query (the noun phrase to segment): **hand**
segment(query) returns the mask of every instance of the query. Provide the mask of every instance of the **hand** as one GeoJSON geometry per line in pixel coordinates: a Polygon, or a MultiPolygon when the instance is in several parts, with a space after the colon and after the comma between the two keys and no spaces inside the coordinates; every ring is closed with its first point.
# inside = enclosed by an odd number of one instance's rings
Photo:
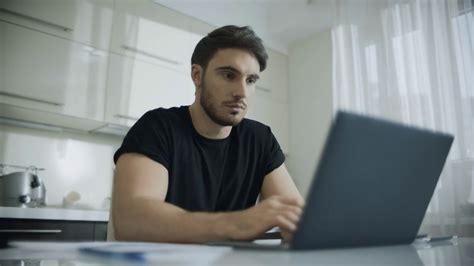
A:
{"type": "Polygon", "coordinates": [[[301,199],[279,196],[273,196],[268,198],[251,208],[242,211],[234,212],[229,214],[227,222],[230,226],[230,235],[233,240],[252,240],[263,234],[270,229],[276,226],[280,227],[284,239],[289,240],[296,229],[302,210],[304,203],[301,199]]]}

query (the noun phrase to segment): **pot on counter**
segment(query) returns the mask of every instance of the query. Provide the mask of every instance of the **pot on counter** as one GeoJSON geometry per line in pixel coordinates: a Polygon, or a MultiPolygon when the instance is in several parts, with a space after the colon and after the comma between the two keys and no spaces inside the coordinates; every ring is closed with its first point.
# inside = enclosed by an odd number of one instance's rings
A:
{"type": "Polygon", "coordinates": [[[20,171],[0,176],[0,206],[19,207],[40,207],[46,205],[46,190],[44,184],[38,175],[24,171],[20,171]]]}

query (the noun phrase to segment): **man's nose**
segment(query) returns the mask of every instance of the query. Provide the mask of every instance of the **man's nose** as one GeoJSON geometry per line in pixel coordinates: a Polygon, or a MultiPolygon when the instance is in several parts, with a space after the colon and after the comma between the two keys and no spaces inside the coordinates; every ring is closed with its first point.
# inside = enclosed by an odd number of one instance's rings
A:
{"type": "Polygon", "coordinates": [[[236,83],[233,92],[233,97],[240,98],[244,98],[248,97],[249,90],[248,85],[245,78],[242,80],[236,83]]]}

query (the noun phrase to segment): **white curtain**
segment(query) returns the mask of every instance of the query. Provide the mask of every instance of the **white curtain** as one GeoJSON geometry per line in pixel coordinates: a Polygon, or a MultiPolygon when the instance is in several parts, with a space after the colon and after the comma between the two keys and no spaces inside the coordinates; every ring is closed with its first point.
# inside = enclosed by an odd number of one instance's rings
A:
{"type": "Polygon", "coordinates": [[[474,37],[473,0],[370,0],[350,1],[338,0],[337,5],[338,24],[332,30],[333,52],[333,69],[334,109],[345,109],[379,116],[406,123],[455,134],[455,140],[424,220],[421,231],[433,234],[457,234],[463,236],[474,236],[474,37]]]}

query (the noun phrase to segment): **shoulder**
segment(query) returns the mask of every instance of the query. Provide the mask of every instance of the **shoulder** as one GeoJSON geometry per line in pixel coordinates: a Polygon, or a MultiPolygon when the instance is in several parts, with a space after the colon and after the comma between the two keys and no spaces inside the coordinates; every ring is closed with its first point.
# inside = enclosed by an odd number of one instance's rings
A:
{"type": "Polygon", "coordinates": [[[245,117],[237,127],[239,133],[244,135],[247,136],[253,136],[259,138],[265,139],[271,135],[271,131],[270,127],[265,124],[258,121],[246,118],[245,117]]]}
{"type": "Polygon", "coordinates": [[[170,160],[171,151],[175,144],[174,140],[176,136],[181,136],[186,132],[185,128],[186,122],[187,107],[183,106],[182,107],[164,108],[159,108],[146,112],[131,128],[126,135],[121,146],[114,155],[114,161],[116,162],[121,154],[131,152],[143,154],[152,159],[168,167],[170,160]]]}
{"type": "Polygon", "coordinates": [[[187,121],[187,116],[189,116],[188,111],[188,106],[180,106],[182,107],[163,108],[159,108],[151,110],[145,113],[136,123],[133,127],[146,128],[167,128],[182,127],[179,125],[185,125],[187,121]]]}
{"type": "Polygon", "coordinates": [[[149,120],[181,120],[185,119],[187,110],[188,110],[188,106],[180,106],[182,107],[163,108],[159,108],[151,110],[145,113],[140,119],[149,120]]]}
{"type": "Polygon", "coordinates": [[[147,112],[143,115],[140,118],[131,128],[126,135],[131,137],[134,136],[139,138],[143,138],[146,136],[153,136],[162,135],[167,133],[172,134],[177,131],[181,131],[187,126],[186,119],[187,106],[181,106],[183,107],[163,108],[158,108],[147,112]]]}
{"type": "Polygon", "coordinates": [[[272,132],[270,127],[260,122],[250,119],[245,119],[239,124],[237,132],[242,144],[243,143],[247,144],[251,147],[254,152],[258,151],[261,155],[263,160],[263,164],[266,168],[265,173],[268,173],[272,170],[281,165],[284,161],[284,156],[282,152],[279,144],[276,138],[272,132]]]}

